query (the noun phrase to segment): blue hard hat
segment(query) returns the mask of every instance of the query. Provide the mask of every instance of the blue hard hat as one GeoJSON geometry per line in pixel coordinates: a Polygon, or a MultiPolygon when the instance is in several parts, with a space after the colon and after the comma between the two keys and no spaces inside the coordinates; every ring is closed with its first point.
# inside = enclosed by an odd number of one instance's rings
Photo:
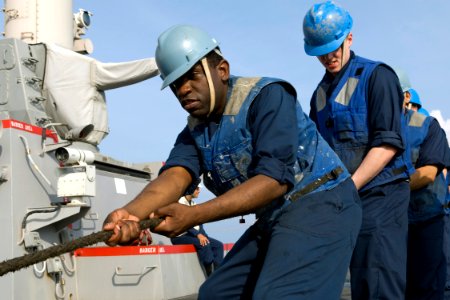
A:
{"type": "Polygon", "coordinates": [[[409,103],[410,103],[417,105],[420,109],[422,106],[421,101],[419,95],[415,89],[411,88],[407,91],[409,92],[411,97],[409,103]]]}
{"type": "Polygon", "coordinates": [[[158,43],[155,54],[155,59],[160,72],[163,83],[161,89],[163,89],[174,82],[188,71],[207,54],[218,47],[219,43],[204,31],[192,26],[186,25],[177,25],[168,29],[161,34],[158,39],[158,43]]]}
{"type": "Polygon", "coordinates": [[[404,70],[397,67],[393,67],[394,70],[396,74],[399,79],[402,90],[404,92],[409,91],[407,90],[411,89],[411,84],[409,78],[407,74],[404,70]]]}
{"type": "Polygon", "coordinates": [[[330,1],[314,4],[306,14],[303,22],[304,44],[305,53],[311,56],[320,56],[334,51],[338,49],[350,32],[352,27],[353,21],[349,13],[344,9],[330,1]]]}
{"type": "Polygon", "coordinates": [[[418,113],[420,113],[426,116],[430,116],[429,112],[425,109],[424,108],[420,108],[418,111],[418,113]]]}

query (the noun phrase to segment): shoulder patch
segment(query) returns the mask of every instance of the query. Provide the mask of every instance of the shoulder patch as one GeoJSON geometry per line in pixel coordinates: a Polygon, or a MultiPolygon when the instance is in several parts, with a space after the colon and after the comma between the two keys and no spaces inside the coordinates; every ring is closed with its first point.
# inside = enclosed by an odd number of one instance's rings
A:
{"type": "Polygon", "coordinates": [[[420,113],[416,112],[415,111],[412,115],[408,124],[408,126],[415,127],[422,127],[424,122],[427,117],[424,115],[420,113]]]}
{"type": "Polygon", "coordinates": [[[255,85],[261,78],[259,77],[244,77],[238,79],[235,83],[229,100],[225,108],[224,115],[236,115],[239,111],[244,101],[247,97],[251,90],[255,85]]]}
{"type": "Polygon", "coordinates": [[[359,82],[359,79],[355,78],[348,78],[347,82],[345,84],[339,92],[335,100],[336,102],[341,104],[345,106],[348,106],[351,98],[359,82]]]}

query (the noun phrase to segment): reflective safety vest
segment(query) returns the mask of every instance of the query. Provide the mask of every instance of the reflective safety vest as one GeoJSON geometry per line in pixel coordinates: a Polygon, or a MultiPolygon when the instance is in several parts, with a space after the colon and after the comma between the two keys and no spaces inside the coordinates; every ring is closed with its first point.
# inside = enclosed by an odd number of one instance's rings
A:
{"type": "MultiPolygon", "coordinates": [[[[223,115],[217,130],[210,139],[208,124],[190,116],[188,120],[188,126],[201,154],[203,168],[207,173],[203,178],[205,186],[216,195],[222,194],[248,180],[248,169],[253,159],[252,135],[249,129],[247,120],[250,106],[263,87],[276,82],[281,84],[291,90],[296,90],[288,83],[276,78],[247,78],[231,76],[227,102],[223,115]]],[[[296,182],[294,188],[284,197],[287,199],[296,200],[302,196],[310,193],[333,188],[341,182],[350,177],[350,175],[338,157],[318,133],[314,124],[303,112],[297,101],[296,105],[299,146],[297,150],[297,160],[294,167],[296,182]]],[[[271,99],[260,99],[267,101],[271,99]]]]}
{"type": "MultiPolygon", "coordinates": [[[[311,109],[311,113],[315,114],[318,130],[341,159],[352,175],[359,166],[369,150],[369,139],[367,99],[367,93],[369,80],[373,71],[380,63],[356,56],[348,62],[349,64],[336,87],[328,97],[327,91],[332,83],[324,77],[313,94],[311,109]]],[[[395,156],[376,177],[363,187],[360,191],[400,179],[407,179],[413,171],[409,158],[408,150],[395,156]]],[[[404,119],[401,127],[406,131],[404,119]]]]}
{"type": "MultiPolygon", "coordinates": [[[[444,205],[446,204],[447,186],[446,180],[442,174],[437,175],[433,183],[431,183],[420,189],[412,191],[411,192],[410,202],[408,211],[409,219],[409,223],[413,223],[427,220],[433,217],[444,214],[444,205]]],[[[407,136],[411,149],[411,161],[415,167],[420,153],[420,148],[427,135],[432,118],[410,110],[406,114],[406,118],[408,127],[407,136]]]]}

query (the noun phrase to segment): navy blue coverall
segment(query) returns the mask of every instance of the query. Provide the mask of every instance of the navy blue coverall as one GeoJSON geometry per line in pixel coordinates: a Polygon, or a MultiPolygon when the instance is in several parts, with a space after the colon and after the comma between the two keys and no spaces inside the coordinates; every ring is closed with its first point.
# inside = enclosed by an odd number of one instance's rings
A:
{"type": "Polygon", "coordinates": [[[402,113],[403,94],[396,73],[387,65],[362,58],[351,52],[349,61],[335,77],[327,71],[313,95],[311,101],[310,118],[315,121],[320,132],[342,160],[351,173],[355,172],[367,153],[371,148],[388,145],[397,149],[396,155],[379,174],[359,190],[363,212],[363,221],[350,266],[352,295],[353,299],[403,299],[406,286],[406,262],[408,221],[407,214],[410,193],[407,179],[413,171],[411,163],[404,149],[407,149],[405,133],[406,129],[402,113]]]}
{"type": "Polygon", "coordinates": [[[410,300],[417,299],[444,299],[444,294],[446,278],[446,259],[444,251],[444,219],[445,211],[444,207],[448,190],[446,179],[441,174],[443,168],[448,168],[450,161],[449,148],[446,136],[436,119],[411,111],[406,111],[406,118],[408,126],[408,140],[410,140],[412,161],[416,169],[428,166],[434,166],[438,169],[435,180],[431,183],[411,191],[411,198],[408,212],[409,222],[408,244],[407,281],[406,299],[410,300]]]}
{"type": "MultiPolygon", "coordinates": [[[[307,182],[301,178],[320,178],[315,174],[307,174],[308,170],[315,169],[315,165],[323,164],[324,168],[339,165],[339,172],[334,175],[328,174],[313,182],[319,187],[313,192],[309,191],[292,203],[284,197],[274,200],[260,212],[256,212],[257,220],[241,237],[225,257],[221,266],[208,279],[199,290],[199,299],[306,299],[310,300],[339,299],[344,282],[361,219],[359,200],[355,187],[342,163],[316,132],[315,126],[303,112],[297,102],[295,90],[286,88],[286,84],[272,83],[262,88],[257,94],[248,110],[247,122],[236,135],[246,131],[251,138],[251,145],[243,144],[252,149],[249,157],[233,157],[232,162],[218,154],[216,163],[233,164],[240,170],[243,164],[249,164],[244,171],[250,177],[261,174],[271,177],[281,183],[287,183],[292,191],[298,183],[307,182]],[[301,153],[305,152],[304,161],[297,162],[297,152],[301,153]],[[306,170],[303,174],[294,170],[300,168],[306,170]],[[315,164],[310,164],[310,157],[315,164]],[[316,147],[320,144],[320,152],[316,147]]],[[[197,145],[187,127],[179,136],[163,170],[175,166],[182,166],[191,172],[193,179],[202,174],[205,183],[204,169],[197,145]]],[[[224,118],[231,122],[236,122],[240,115],[233,117],[224,113],[223,119],[205,125],[210,136],[202,136],[203,139],[214,139],[223,127],[224,118]]],[[[226,171],[219,180],[230,178],[235,179],[236,172],[226,171]]],[[[225,139],[216,140],[219,144],[227,143],[225,139]]]]}

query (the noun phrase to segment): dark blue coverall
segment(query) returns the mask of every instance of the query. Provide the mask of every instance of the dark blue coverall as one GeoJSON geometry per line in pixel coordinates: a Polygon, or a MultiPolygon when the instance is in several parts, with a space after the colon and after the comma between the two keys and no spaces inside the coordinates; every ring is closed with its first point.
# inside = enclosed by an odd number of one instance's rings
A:
{"type": "Polygon", "coordinates": [[[407,179],[413,170],[407,150],[405,122],[402,113],[403,94],[396,73],[387,65],[358,57],[351,51],[350,60],[335,77],[327,71],[311,99],[310,118],[315,121],[320,132],[342,160],[351,173],[357,169],[367,153],[371,148],[388,145],[398,150],[395,156],[379,174],[359,190],[363,212],[363,221],[350,266],[352,297],[356,299],[403,299],[406,286],[406,262],[408,221],[407,214],[409,199],[409,186],[407,179]]]}

